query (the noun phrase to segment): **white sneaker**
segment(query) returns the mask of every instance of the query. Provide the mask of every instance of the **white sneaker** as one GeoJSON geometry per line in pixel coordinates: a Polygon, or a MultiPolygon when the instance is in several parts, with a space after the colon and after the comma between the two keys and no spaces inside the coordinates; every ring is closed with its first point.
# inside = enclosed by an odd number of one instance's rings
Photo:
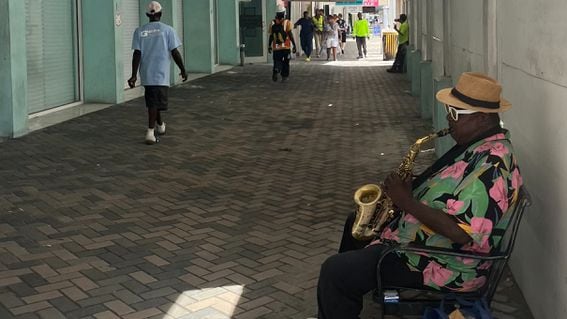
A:
{"type": "Polygon", "coordinates": [[[157,133],[160,135],[164,135],[166,131],[166,123],[164,122],[163,121],[161,125],[158,124],[157,127],[157,133]]]}
{"type": "Polygon", "coordinates": [[[151,145],[155,144],[157,141],[154,133],[154,129],[148,129],[146,134],[145,139],[146,144],[151,145]]]}

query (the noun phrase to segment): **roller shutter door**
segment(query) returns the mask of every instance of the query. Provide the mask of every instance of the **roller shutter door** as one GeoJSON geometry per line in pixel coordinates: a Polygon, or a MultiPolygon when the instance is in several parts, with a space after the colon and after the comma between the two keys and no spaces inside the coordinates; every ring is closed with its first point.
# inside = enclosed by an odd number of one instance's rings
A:
{"type": "Polygon", "coordinates": [[[26,44],[27,74],[28,84],[27,91],[28,107],[29,113],[33,113],[75,102],[79,100],[78,69],[78,58],[76,0],[52,0],[48,1],[34,0],[25,0],[26,12],[26,44]]]}

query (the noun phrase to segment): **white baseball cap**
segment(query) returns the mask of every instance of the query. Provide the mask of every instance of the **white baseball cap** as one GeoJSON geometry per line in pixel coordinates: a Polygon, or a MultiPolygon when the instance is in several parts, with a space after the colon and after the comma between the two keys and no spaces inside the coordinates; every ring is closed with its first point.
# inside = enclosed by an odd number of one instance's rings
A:
{"type": "Polygon", "coordinates": [[[162,8],[161,4],[159,2],[155,1],[151,1],[148,5],[147,9],[147,13],[151,15],[161,12],[162,8]]]}

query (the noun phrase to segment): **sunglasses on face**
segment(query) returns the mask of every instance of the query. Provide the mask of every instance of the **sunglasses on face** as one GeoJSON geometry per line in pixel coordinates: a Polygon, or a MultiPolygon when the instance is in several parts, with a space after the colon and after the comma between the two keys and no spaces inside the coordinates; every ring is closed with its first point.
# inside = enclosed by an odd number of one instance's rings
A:
{"type": "Polygon", "coordinates": [[[445,109],[446,111],[454,121],[458,121],[459,115],[460,114],[464,114],[462,115],[477,113],[477,111],[469,110],[465,110],[456,108],[452,106],[445,104],[445,109]]]}

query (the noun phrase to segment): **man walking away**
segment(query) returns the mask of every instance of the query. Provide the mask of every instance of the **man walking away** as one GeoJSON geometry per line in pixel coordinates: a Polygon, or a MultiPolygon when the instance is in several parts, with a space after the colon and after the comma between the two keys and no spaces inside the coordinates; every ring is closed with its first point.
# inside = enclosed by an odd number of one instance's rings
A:
{"type": "Polygon", "coordinates": [[[339,26],[340,34],[340,44],[341,54],[345,55],[344,54],[344,50],[346,42],[347,34],[347,24],[345,20],[343,18],[342,14],[339,13],[338,16],[338,20],[337,22],[339,26]]]}
{"type": "Polygon", "coordinates": [[[296,53],[296,47],[292,32],[292,24],[290,20],[285,19],[285,9],[282,11],[278,11],[269,29],[269,45],[268,52],[273,54],[273,60],[274,62],[272,78],[274,82],[278,80],[278,73],[280,73],[282,77],[282,82],[286,81],[290,72],[290,63],[292,44],[293,46],[293,53],[296,53]]]}
{"type": "Polygon", "coordinates": [[[359,12],[357,16],[358,16],[358,20],[354,22],[353,31],[353,36],[356,40],[358,51],[358,59],[366,57],[367,53],[366,39],[369,38],[370,33],[369,32],[369,22],[365,19],[363,17],[362,13],[359,12]]]}
{"type": "Polygon", "coordinates": [[[400,73],[404,72],[405,57],[407,52],[407,48],[409,44],[409,27],[406,14],[401,14],[399,19],[395,19],[395,22],[399,22],[400,26],[395,25],[394,28],[398,33],[398,41],[399,45],[393,66],[386,72],[395,73],[400,73]]]}
{"type": "Polygon", "coordinates": [[[294,28],[297,28],[297,26],[301,26],[300,37],[300,41],[302,49],[306,56],[305,61],[311,61],[311,56],[313,49],[313,40],[315,28],[312,18],[310,18],[308,13],[306,10],[303,14],[303,18],[301,18],[295,23],[294,28]]]}
{"type": "Polygon", "coordinates": [[[321,9],[316,9],[316,13],[314,17],[313,16],[313,21],[315,28],[314,38],[315,40],[315,45],[316,55],[318,59],[320,57],[320,53],[322,49],[322,40],[324,21],[323,10],[321,9]]]}
{"type": "Polygon", "coordinates": [[[152,1],[148,6],[146,15],[150,22],[136,29],[133,36],[132,49],[134,50],[132,62],[132,75],[128,82],[130,89],[134,87],[137,80],[138,67],[140,71],[141,82],[145,89],[145,98],[148,115],[148,129],[145,138],[146,144],[155,144],[157,141],[154,129],[156,122],[158,123],[157,133],[161,135],[165,134],[165,124],[160,113],[167,110],[168,106],[168,91],[170,84],[170,54],[173,59],[181,71],[180,75],[185,82],[187,79],[187,75],[182,58],[177,48],[181,46],[181,43],[173,28],[165,24],[160,22],[162,14],[162,7],[158,1],[152,1]]]}

